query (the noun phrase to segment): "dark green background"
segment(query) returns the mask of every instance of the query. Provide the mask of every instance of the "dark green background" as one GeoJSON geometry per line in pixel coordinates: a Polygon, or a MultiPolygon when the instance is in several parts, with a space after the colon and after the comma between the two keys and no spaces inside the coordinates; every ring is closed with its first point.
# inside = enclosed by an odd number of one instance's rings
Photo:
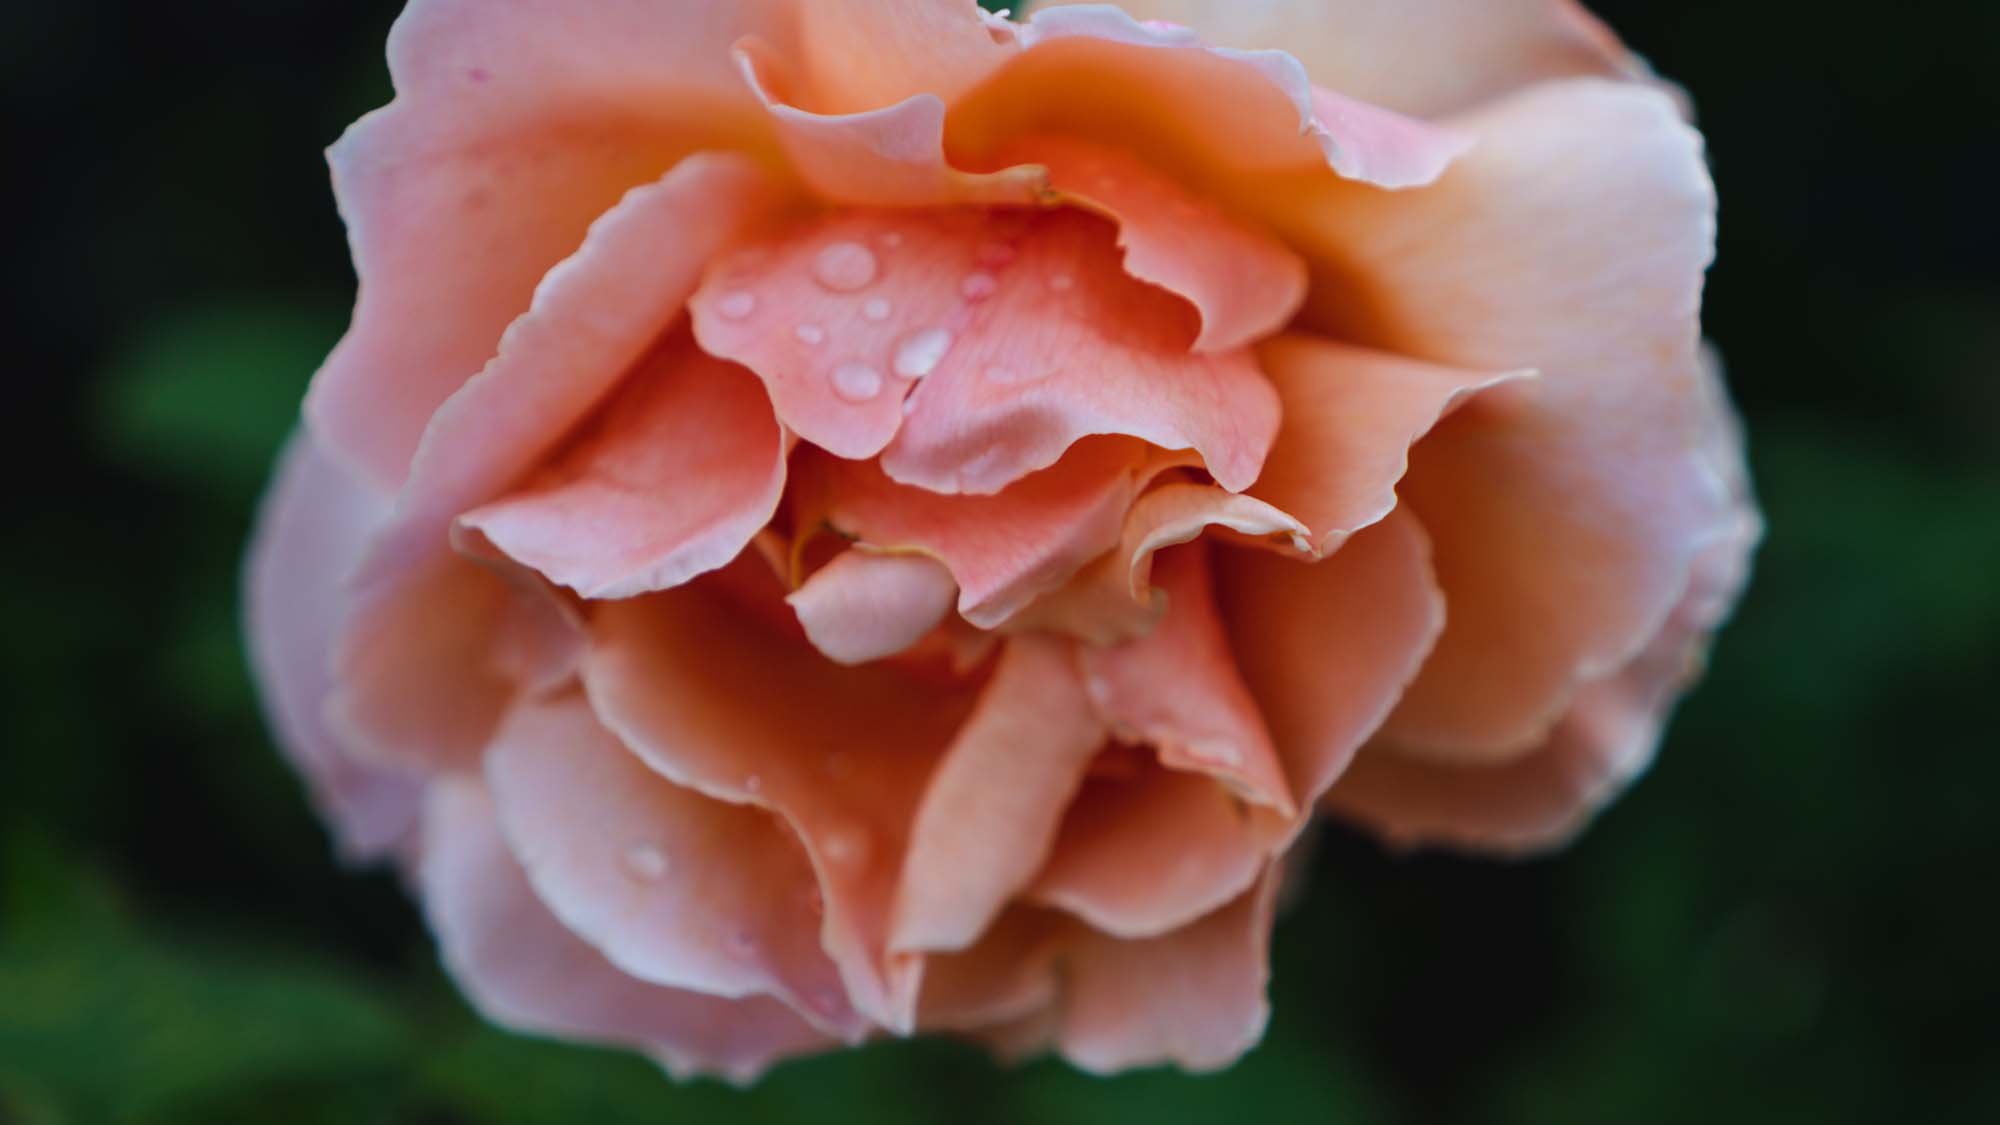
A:
{"type": "Polygon", "coordinates": [[[1752,590],[1651,776],[1566,855],[1525,865],[1392,856],[1336,828],[1321,839],[1309,898],[1278,927],[1274,1022],[1267,1044],[1220,1078],[1144,1074],[1100,1082],[1048,1062],[1009,1072],[949,1043],[895,1044],[784,1068],[748,1095],[710,1084],[676,1087],[633,1058],[517,1039],[481,1025],[455,996],[392,878],[344,873],[263,732],[245,676],[234,611],[238,557],[251,506],[309,373],[341,329],[353,285],[318,150],[388,91],[379,53],[395,2],[10,0],[0,18],[0,73],[15,169],[7,175],[8,493],[1,569],[0,1122],[615,1122],[636,1121],[1015,1122],[2000,1122],[1993,900],[2000,679],[2000,139],[2000,4],[1605,0],[1599,10],[1700,100],[1724,205],[1708,325],[1728,356],[1772,530],[1752,590]]]}

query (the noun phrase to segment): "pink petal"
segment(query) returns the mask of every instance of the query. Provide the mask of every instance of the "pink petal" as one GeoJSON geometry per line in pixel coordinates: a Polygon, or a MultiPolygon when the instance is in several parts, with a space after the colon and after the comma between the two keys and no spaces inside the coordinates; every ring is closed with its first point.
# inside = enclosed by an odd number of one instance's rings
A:
{"type": "Polygon", "coordinates": [[[1714,199],[1697,140],[1667,96],[1639,87],[1576,81],[1539,87],[1462,122],[1482,140],[1477,150],[1432,190],[1395,198],[1357,191],[1324,196],[1294,215],[1298,243],[1364,286],[1313,311],[1329,334],[1467,370],[1537,369],[1542,377],[1519,393],[1481,396],[1444,422],[1420,447],[1401,491],[1433,535],[1438,576],[1450,604],[1449,624],[1431,660],[1388,727],[1397,743],[1447,756],[1507,757],[1538,745],[1579,684],[1625,664],[1658,629],[1683,589],[1692,554],[1729,515],[1726,495],[1699,450],[1703,411],[1696,353],[1700,285],[1713,245],[1714,199]]]}
{"type": "MultiPolygon", "coordinates": [[[[763,43],[751,39],[738,46],[737,56],[746,81],[770,115],[778,142],[797,175],[818,197],[841,204],[920,206],[952,203],[1025,204],[1036,202],[1046,187],[1046,177],[1040,168],[1022,167],[982,173],[963,172],[947,162],[944,150],[945,102],[934,92],[917,93],[888,104],[877,103],[852,112],[815,113],[789,103],[796,85],[783,61],[763,43]]],[[[872,65],[845,67],[844,74],[864,75],[880,69],[872,65]]],[[[820,8],[822,0],[815,0],[807,10],[820,8]]]]}
{"type": "Polygon", "coordinates": [[[812,643],[831,660],[844,665],[864,664],[906,651],[926,637],[950,614],[958,592],[950,571],[928,555],[851,549],[818,570],[796,591],[787,597],[812,643]]]}
{"type": "Polygon", "coordinates": [[[1123,738],[1152,745],[1166,767],[1211,776],[1246,801],[1262,804],[1288,820],[1298,811],[1255,701],[1242,683],[1212,592],[1207,548],[1199,545],[1161,555],[1156,571],[1168,607],[1158,627],[1146,636],[1112,647],[1079,646],[1078,657],[1095,708],[1123,738]]]}
{"type": "Polygon", "coordinates": [[[482,534],[504,553],[589,599],[627,597],[679,584],[732,561],[773,516],[784,488],[786,444],[761,385],[747,372],[704,355],[683,339],[657,349],[602,409],[600,420],[554,464],[508,497],[462,516],[459,523],[482,534]]]}
{"type": "Polygon", "coordinates": [[[1254,493],[1311,526],[1311,549],[1321,555],[1333,552],[1352,532],[1381,520],[1397,503],[1395,488],[1408,469],[1410,446],[1469,397],[1489,387],[1533,375],[1526,371],[1497,374],[1463,371],[1304,335],[1289,335],[1267,342],[1258,349],[1258,358],[1284,403],[1284,422],[1254,493]]]}
{"type": "Polygon", "coordinates": [[[973,946],[954,952],[934,954],[928,958],[921,997],[920,1026],[937,1030],[977,1031],[1025,1019],[1060,1005],[1059,959],[1078,934],[1079,924],[1057,912],[1014,904],[988,926],[973,946]]]}
{"type": "Polygon", "coordinates": [[[430,416],[495,354],[503,330],[525,310],[541,278],[582,241],[587,227],[630,188],[656,179],[684,155],[703,146],[739,147],[767,129],[729,54],[735,40],[756,32],[786,43],[793,4],[624,3],[617,0],[521,0],[498,8],[478,0],[416,0],[398,19],[388,45],[396,101],[356,123],[331,151],[335,188],[349,231],[361,287],[353,327],[317,378],[308,403],[309,418],[336,453],[388,488],[401,483],[430,416]]]}
{"type": "Polygon", "coordinates": [[[1031,900],[1073,913],[1095,930],[1125,938],[1152,938],[1182,927],[1242,893],[1261,872],[1287,834],[1287,820],[1266,809],[1248,807],[1217,779],[1198,773],[1164,768],[1141,759],[1128,775],[1092,777],[1070,808],[1048,863],[1033,883],[1031,900]]]}
{"type": "Polygon", "coordinates": [[[956,106],[949,126],[954,153],[989,153],[1013,136],[1055,130],[1096,141],[1124,144],[1170,168],[1189,170],[1198,180],[1226,179],[1249,172],[1332,170],[1339,177],[1384,188],[1418,187],[1434,181],[1466,146],[1463,138],[1445,129],[1315,88],[1299,60],[1281,50],[1247,51],[1205,46],[1184,28],[1142,24],[1110,5],[1038,9],[1019,35],[1026,50],[956,106]]]}
{"type": "Polygon", "coordinates": [[[1254,479],[1277,422],[1277,402],[1246,351],[1206,357],[1187,353],[1198,328],[1193,310],[1176,298],[1124,275],[1108,223],[1077,212],[938,210],[912,213],[850,211],[827,216],[719,261],[693,302],[696,336],[710,353],[745,364],[766,380],[782,421],[804,439],[841,457],[859,460],[879,453],[890,477],[936,492],[990,493],[1057,460],[1075,441],[1090,434],[1129,434],[1166,449],[1195,448],[1218,480],[1239,490],[1254,479]]]}
{"type": "Polygon", "coordinates": [[[445,965],[475,1006],[494,1022],[523,1031],[650,1050],[677,1076],[713,1073],[742,1084],[780,1060],[835,1045],[781,1003],[764,997],[735,1000],[649,984],[623,974],[556,920],[536,897],[501,835],[490,798],[475,781],[450,781],[431,786],[425,810],[419,881],[427,914],[441,947],[445,965]]]}
{"type": "Polygon", "coordinates": [[[922,958],[889,951],[890,910],[911,824],[927,775],[975,705],[977,686],[915,679],[888,663],[847,669],[829,663],[800,637],[763,624],[761,612],[791,617],[774,587],[755,594],[738,573],[748,562],[660,595],[599,605],[583,677],[594,707],[609,728],[648,765],[675,783],[720,800],[767,808],[780,815],[803,842],[824,891],[826,913],[820,940],[841,969],[848,994],[862,1014],[895,1030],[909,1030],[922,958]],[[740,601],[752,597],[766,604],[762,612],[740,601]]]}
{"type": "Polygon", "coordinates": [[[332,647],[348,604],[341,586],[370,532],[388,516],[388,500],[336,466],[307,433],[295,434],[282,456],[276,477],[260,509],[247,567],[244,609],[250,656],[279,745],[306,780],[314,801],[334,830],[342,856],[354,861],[374,860],[394,850],[414,826],[422,794],[415,779],[358,763],[325,722],[322,709],[333,688],[331,676],[332,647]]]}
{"type": "Polygon", "coordinates": [[[1306,264],[1279,240],[1240,220],[1122,149],[1056,136],[1022,138],[1008,146],[1002,159],[1008,163],[1036,163],[1048,168],[1051,187],[1066,201],[1100,213],[1116,222],[1127,273],[1183,297],[1197,309],[1202,325],[1193,347],[1202,352],[1222,352],[1251,343],[1282,328],[1303,302],[1307,284],[1306,264]]]}
{"type": "Polygon", "coordinates": [[[1268,874],[1238,899],[1195,923],[1156,938],[1131,942],[1092,934],[1070,950],[1059,1043],[1062,1053],[1081,1069],[1100,1074],[1169,1062],[1191,1071],[1209,1071],[1228,1066],[1260,1039],[1268,1017],[1268,953],[1278,879],[1268,874]]]}
{"type": "MultiPolygon", "coordinates": [[[[648,356],[690,295],[709,257],[740,235],[778,199],[753,162],[741,156],[704,154],[688,158],[656,183],[635,189],[593,226],[582,248],[551,272],[537,289],[533,306],[509,326],[495,357],[432,417],[399,505],[395,525],[372,550],[364,581],[375,581],[437,548],[450,521],[471,507],[494,499],[532,470],[648,356]]],[[[572,560],[566,570],[576,581],[614,581],[635,576],[579,574],[572,560]]],[[[747,396],[732,401],[740,414],[747,412],[747,396]]],[[[679,353],[668,348],[660,362],[679,353]]]]}
{"type": "Polygon", "coordinates": [[[1121,521],[1149,467],[1146,453],[1131,441],[1103,439],[1082,442],[1055,466],[1030,475],[993,496],[947,496],[889,481],[873,463],[847,462],[802,450],[794,466],[798,507],[808,527],[821,521],[877,549],[926,553],[942,562],[959,586],[959,613],[975,625],[990,628],[1042,593],[1060,586],[1082,565],[1117,542],[1121,521]]]}
{"type": "Polygon", "coordinates": [[[1307,549],[1306,527],[1288,514],[1250,496],[1190,482],[1173,481],[1148,491],[1128,510],[1118,547],[1090,564],[1062,586],[1036,600],[1004,623],[1010,630],[1043,629],[1064,632],[1102,647],[1145,636],[1155,628],[1167,606],[1166,596],[1152,585],[1152,561],[1158,550],[1195,540],[1211,527],[1219,527],[1251,540],[1269,540],[1281,550],[1298,553],[1307,549]]]}
{"type": "Polygon", "coordinates": [[[1258,704],[1286,770],[1291,792],[1302,806],[1310,806],[1341,774],[1359,746],[1376,731],[1430,651],[1446,618],[1442,602],[1430,575],[1428,546],[1417,521],[1400,509],[1349,539],[1336,554],[1316,563],[1300,563],[1263,551],[1227,550],[1217,552],[1218,595],[1244,681],[1258,704]]]}
{"type": "MultiPolygon", "coordinates": [[[[1123,0],[1121,6],[1135,17],[1185,24],[1212,44],[1244,48],[1280,48],[1297,56],[1318,83],[1406,114],[1433,115],[1462,109],[1541,80],[1575,75],[1631,76],[1643,68],[1605,27],[1573,0],[1295,0],[1291,2],[1246,2],[1242,0],[1123,0]]],[[[1092,0],[1042,0],[1046,8],[1092,0]]]]}
{"type": "Polygon", "coordinates": [[[485,761],[499,821],[539,898],[571,929],[623,971],[645,982],[732,998],[760,995],[776,996],[824,1031],[854,1041],[867,1026],[846,1002],[837,970],[817,944],[817,887],[811,867],[789,832],[766,812],[705,797],[654,774],[603,728],[581,697],[518,707],[503,725],[485,761]]]}
{"type": "Polygon", "coordinates": [[[892,945],[903,950],[957,950],[971,945],[1013,896],[1032,879],[1054,841],[1059,822],[1106,733],[1084,693],[1067,645],[1047,638],[1022,637],[1009,642],[979,704],[935,770],[916,814],[896,905],[892,945]]]}

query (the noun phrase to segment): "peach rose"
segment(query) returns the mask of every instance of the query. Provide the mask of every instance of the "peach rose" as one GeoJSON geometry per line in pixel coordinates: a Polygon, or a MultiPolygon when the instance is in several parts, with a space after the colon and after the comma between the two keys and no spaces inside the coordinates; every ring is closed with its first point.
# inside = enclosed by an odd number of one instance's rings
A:
{"type": "Polygon", "coordinates": [[[673,1070],[747,1078],[777,1059],[882,1035],[952,1032],[1011,1055],[1053,1048],[1084,1068],[1227,1065],[1261,1034],[1274,895],[1290,848],[1319,809],[1398,841],[1520,851],[1560,842],[1646,764],[1667,711],[1737,592],[1757,530],[1725,399],[1699,348],[1698,310],[1715,209],[1698,139],[1673,96],[1568,0],[1138,0],[1131,7],[1046,6],[1015,24],[959,0],[413,0],[390,36],[395,102],[357,123],[330,153],[361,283],[353,326],[318,375],[251,552],[249,630],[275,724],[350,856],[404,864],[458,983],[493,1020],[530,1031],[645,1049],[673,1070]]]}

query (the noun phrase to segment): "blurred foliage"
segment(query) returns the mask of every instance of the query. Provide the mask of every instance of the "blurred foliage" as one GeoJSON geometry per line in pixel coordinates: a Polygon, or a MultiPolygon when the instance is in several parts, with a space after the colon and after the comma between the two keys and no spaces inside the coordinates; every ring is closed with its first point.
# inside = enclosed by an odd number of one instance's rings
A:
{"type": "Polygon", "coordinates": [[[8,305],[16,318],[7,552],[0,564],[0,715],[0,1122],[824,1122],[1111,1123],[1287,1119],[1338,1122],[1967,1122],[2000,1120],[1990,795],[2000,788],[1993,696],[2000,680],[2000,240],[1990,186],[2000,166],[2000,86],[1989,75],[2000,5],[1919,0],[1887,20],[1874,4],[1628,0],[1596,6],[1702,104],[1725,210],[1707,323],[1730,361],[1771,526],[1754,587],[1650,777],[1567,854],[1522,865],[1391,854],[1336,828],[1321,838],[1311,894],[1279,927],[1273,1027],[1267,1045],[1218,1078],[1151,1073],[1100,1081],[1048,1061],[1008,1071],[951,1042],[897,1043],[785,1067],[747,1094],[708,1081],[677,1086],[631,1056],[519,1039],[485,1026],[457,999],[392,877],[339,870],[293,779],[270,750],[244,670],[235,612],[237,562],[254,500],[310,371],[341,330],[353,285],[317,148],[388,93],[379,54],[394,0],[339,5],[221,0],[197,7],[100,2],[10,5],[0,19],[0,93],[40,160],[6,187],[17,223],[8,305]]]}

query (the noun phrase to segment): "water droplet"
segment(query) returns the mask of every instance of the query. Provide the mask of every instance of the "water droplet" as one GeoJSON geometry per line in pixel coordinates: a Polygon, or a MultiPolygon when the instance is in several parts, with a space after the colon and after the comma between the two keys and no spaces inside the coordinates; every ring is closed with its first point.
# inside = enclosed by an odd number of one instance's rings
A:
{"type": "Polygon", "coordinates": [[[760,793],[763,788],[763,780],[760,775],[752,773],[746,777],[743,784],[746,791],[752,794],[760,793]]]}
{"type": "Polygon", "coordinates": [[[653,882],[664,878],[671,866],[669,858],[660,848],[647,844],[633,846],[626,851],[623,858],[625,867],[629,874],[642,881],[653,882]]]}
{"type": "Polygon", "coordinates": [[[733,320],[740,320],[749,316],[756,308],[757,300],[754,294],[741,290],[733,290],[721,295],[716,302],[716,309],[723,317],[733,320]]]}
{"type": "Polygon", "coordinates": [[[1011,244],[995,240],[983,243],[976,252],[976,260],[983,265],[996,267],[1005,265],[1013,261],[1018,253],[1011,244]]]}
{"type": "Polygon", "coordinates": [[[878,369],[866,363],[858,361],[848,361],[837,366],[830,375],[834,391],[842,400],[858,404],[873,400],[881,391],[883,384],[883,375],[878,369]]]}
{"type": "Polygon", "coordinates": [[[962,491],[982,493],[994,490],[995,481],[988,479],[994,475],[993,471],[1006,457],[1006,450],[997,444],[964,463],[957,474],[962,491]]]}
{"type": "Polygon", "coordinates": [[[799,341],[810,346],[815,346],[823,342],[826,337],[825,331],[819,326],[815,324],[800,324],[794,330],[794,334],[799,341]]]}
{"type": "Polygon", "coordinates": [[[896,231],[888,231],[881,236],[881,241],[884,246],[894,248],[901,246],[904,241],[903,233],[896,231]]]}
{"type": "Polygon", "coordinates": [[[1002,385],[1010,385],[1028,381],[1020,372],[1015,369],[996,364],[985,367],[984,376],[986,380],[992,383],[1002,385]]]}
{"type": "Polygon", "coordinates": [[[875,280],[878,270],[878,263],[874,253],[860,243],[849,241],[838,241],[821,248],[813,263],[813,272],[818,281],[827,288],[840,292],[851,292],[864,288],[875,280]]]}
{"type": "Polygon", "coordinates": [[[1050,288],[1058,292],[1067,292],[1073,289],[1075,284],[1074,277],[1066,273],[1059,273],[1052,276],[1049,280],[1050,288]]]}
{"type": "Polygon", "coordinates": [[[886,299],[878,297],[866,300],[862,307],[863,316],[867,319],[874,322],[881,322],[888,319],[892,311],[892,304],[886,299]]]}
{"type": "Polygon", "coordinates": [[[968,275],[962,282],[960,288],[961,293],[966,299],[974,301],[982,300],[991,296],[997,291],[998,285],[997,279],[989,273],[979,271],[968,275]]]}
{"type": "Polygon", "coordinates": [[[828,860],[836,864],[849,865],[857,864],[865,860],[872,846],[866,830],[858,826],[849,825],[830,831],[824,841],[824,850],[828,860]]]}
{"type": "Polygon", "coordinates": [[[905,338],[897,349],[892,366],[897,375],[911,379],[919,379],[931,373],[948,353],[954,342],[952,334],[943,328],[931,327],[916,332],[905,338]]]}

